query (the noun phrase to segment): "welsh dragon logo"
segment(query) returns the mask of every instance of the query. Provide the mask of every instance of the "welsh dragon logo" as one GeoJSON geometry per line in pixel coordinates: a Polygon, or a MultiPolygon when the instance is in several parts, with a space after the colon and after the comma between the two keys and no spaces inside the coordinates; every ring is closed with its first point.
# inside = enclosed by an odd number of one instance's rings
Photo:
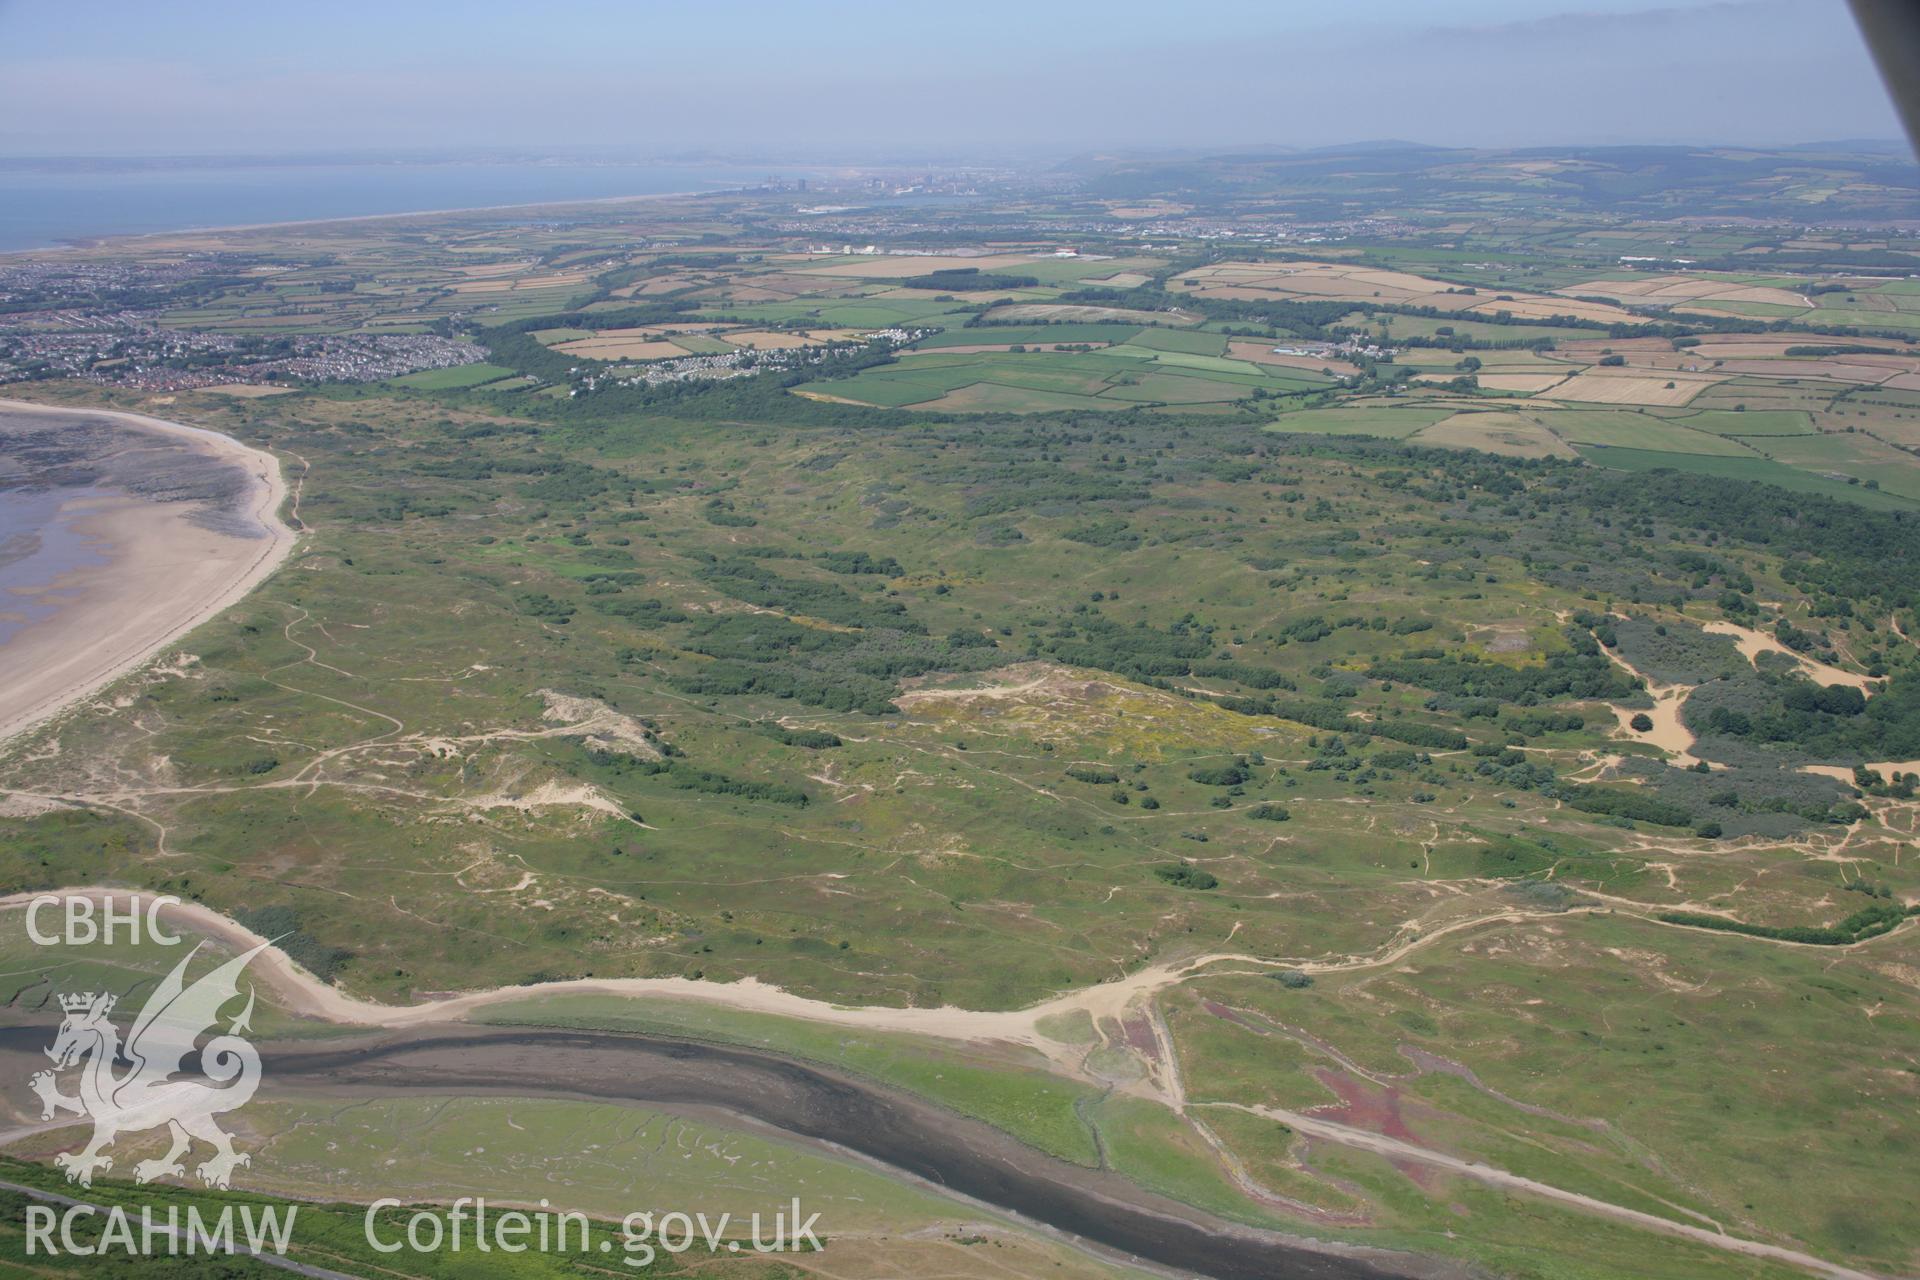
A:
{"type": "Polygon", "coordinates": [[[172,1145],[162,1158],[139,1161],[133,1173],[139,1183],[185,1172],[181,1160],[196,1139],[211,1145],[215,1153],[195,1170],[208,1187],[227,1189],[234,1168],[251,1163],[213,1118],[247,1104],[258,1087],[261,1071],[259,1052],[239,1034],[249,1028],[255,1000],[250,988],[245,1006],[226,1031],[198,1047],[199,1072],[206,1078],[178,1078],[202,1035],[216,1027],[222,1007],[239,996],[238,975],[267,944],[263,942],[187,985],[183,978],[198,945],[160,982],[135,1019],[125,1044],[110,1019],[117,997],[111,994],[66,994],[59,997],[65,1016],[53,1046],[46,1051],[55,1068],[37,1073],[29,1083],[42,1102],[42,1120],[69,1112],[92,1118],[95,1131],[83,1150],[54,1157],[69,1181],[90,1187],[94,1171],[112,1169],[112,1158],[101,1153],[118,1135],[168,1127],[172,1145]],[[79,1068],[77,1096],[61,1093],[58,1073],[79,1068]]]}

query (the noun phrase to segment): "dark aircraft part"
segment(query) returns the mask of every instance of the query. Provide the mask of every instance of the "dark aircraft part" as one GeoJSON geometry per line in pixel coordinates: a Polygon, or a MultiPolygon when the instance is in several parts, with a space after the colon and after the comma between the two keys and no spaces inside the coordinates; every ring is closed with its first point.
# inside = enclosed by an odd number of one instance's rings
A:
{"type": "Polygon", "coordinates": [[[1920,0],[1849,0],[1850,5],[1901,118],[1910,144],[1920,152],[1920,0]]]}

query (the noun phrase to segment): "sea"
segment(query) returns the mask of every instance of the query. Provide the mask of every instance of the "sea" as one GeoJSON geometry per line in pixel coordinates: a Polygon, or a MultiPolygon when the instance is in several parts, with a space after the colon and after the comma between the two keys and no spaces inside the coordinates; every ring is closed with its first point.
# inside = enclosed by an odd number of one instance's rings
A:
{"type": "Polygon", "coordinates": [[[110,562],[101,545],[77,527],[100,501],[114,496],[100,488],[62,488],[33,490],[0,490],[0,650],[20,629],[53,616],[67,595],[56,590],[61,579],[75,570],[103,566],[110,562]]]}
{"type": "Polygon", "coordinates": [[[406,162],[272,165],[58,166],[0,158],[0,251],[42,248],[99,237],[175,230],[724,189],[809,176],[807,171],[698,164],[614,163],[426,163],[406,162]]]}

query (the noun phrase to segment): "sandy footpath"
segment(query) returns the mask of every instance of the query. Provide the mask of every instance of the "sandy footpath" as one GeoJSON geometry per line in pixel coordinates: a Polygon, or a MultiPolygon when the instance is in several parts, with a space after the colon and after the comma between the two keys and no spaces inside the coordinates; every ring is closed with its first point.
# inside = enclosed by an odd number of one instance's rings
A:
{"type": "Polygon", "coordinates": [[[187,504],[144,501],[130,496],[95,500],[76,527],[109,548],[109,564],[65,573],[51,589],[66,601],[53,617],[27,626],[0,647],[0,742],[37,726],[143,664],[174,641],[238,601],[274,571],[294,547],[296,535],[279,516],[287,490],[276,458],[216,432],[119,411],[45,406],[0,399],[0,410],[11,414],[109,418],[138,429],[188,439],[210,458],[239,464],[255,481],[243,509],[267,535],[260,538],[237,538],[200,527],[187,504]]]}

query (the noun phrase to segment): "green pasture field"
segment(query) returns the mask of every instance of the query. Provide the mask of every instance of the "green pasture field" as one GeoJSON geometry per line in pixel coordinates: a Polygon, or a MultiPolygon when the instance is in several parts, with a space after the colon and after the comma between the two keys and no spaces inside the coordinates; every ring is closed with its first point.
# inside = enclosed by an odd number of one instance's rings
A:
{"type": "Polygon", "coordinates": [[[1857,307],[1834,306],[1823,296],[1820,301],[1823,305],[1810,312],[1803,312],[1801,318],[1806,324],[1866,329],[1920,330],[1920,312],[1904,308],[1877,309],[1863,306],[1857,307]]]}
{"type": "Polygon", "coordinates": [[[1578,447],[1583,457],[1601,466],[1619,470],[1640,471],[1668,468],[1697,473],[1766,483],[1802,492],[1812,493],[1882,510],[1915,511],[1917,504],[1883,489],[1877,491],[1759,456],[1723,456],[1588,445],[1578,447]]]}
{"type": "Polygon", "coordinates": [[[514,370],[486,363],[480,363],[414,373],[388,380],[390,385],[424,391],[449,390],[472,388],[513,375],[514,370]]]}
{"type": "Polygon", "coordinates": [[[1721,410],[1708,410],[1685,415],[1671,420],[1692,430],[1742,438],[1791,436],[1813,434],[1814,428],[1808,411],[1759,409],[1740,412],[1721,410]]]}
{"type": "Polygon", "coordinates": [[[1634,450],[1648,450],[1734,457],[1752,456],[1752,450],[1728,436],[1692,429],[1685,419],[1670,419],[1629,411],[1567,409],[1542,412],[1539,416],[1551,431],[1576,445],[1593,445],[1634,450]]]}
{"type": "Polygon", "coordinates": [[[1128,340],[1128,345],[1162,351],[1211,356],[1223,356],[1227,348],[1227,340],[1224,335],[1154,327],[1144,329],[1128,340]]]}
{"type": "Polygon", "coordinates": [[[928,336],[915,344],[917,349],[933,350],[948,346],[1018,344],[1047,346],[1082,343],[1123,343],[1144,331],[1135,326],[1066,323],[1045,325],[988,325],[969,328],[956,326],[928,336]]]}
{"type": "MultiPolygon", "coordinates": [[[[1028,403],[1020,395],[996,392],[979,399],[983,408],[1030,412],[1086,405],[1051,398],[1060,395],[1131,402],[1197,403],[1233,401],[1247,397],[1253,390],[1294,391],[1325,384],[1325,378],[1290,368],[1271,374],[1251,363],[1173,352],[1161,352],[1131,344],[1127,347],[1080,352],[1003,352],[915,355],[861,373],[850,380],[806,384],[801,390],[890,406],[917,405],[977,384],[1042,394],[1028,403]]],[[[952,406],[968,412],[971,405],[952,406]]]]}
{"type": "Polygon", "coordinates": [[[735,345],[727,342],[721,337],[703,334],[689,333],[681,333],[672,335],[671,342],[693,354],[721,354],[738,349],[735,345]]]}
{"type": "Polygon", "coordinates": [[[1781,438],[1757,438],[1749,442],[1768,457],[1809,472],[1829,476],[1851,476],[1865,483],[1869,481],[1884,491],[1920,501],[1920,470],[1910,465],[1910,456],[1868,434],[1841,431],[1781,438]]]}
{"type": "Polygon", "coordinates": [[[1744,405],[1746,411],[1765,410],[1770,411],[1799,410],[1817,413],[1829,408],[1843,388],[1806,381],[1793,382],[1752,377],[1744,377],[1713,385],[1694,398],[1687,407],[1699,410],[1735,410],[1744,405]]]}
{"type": "Polygon", "coordinates": [[[1132,384],[1115,386],[1104,393],[1115,399],[1180,403],[1195,403],[1225,401],[1237,398],[1241,394],[1237,388],[1216,381],[1174,374],[1147,373],[1132,384]]]}
{"type": "Polygon", "coordinates": [[[1308,410],[1285,415],[1268,424],[1269,431],[1340,435],[1363,435],[1403,439],[1454,414],[1456,407],[1410,403],[1405,405],[1383,405],[1361,408],[1333,407],[1308,410]]]}
{"type": "Polygon", "coordinates": [[[1065,411],[1098,411],[1111,408],[1116,400],[1111,398],[989,381],[980,381],[961,385],[922,406],[932,411],[966,413],[989,412],[1019,414],[1065,411]]]}

